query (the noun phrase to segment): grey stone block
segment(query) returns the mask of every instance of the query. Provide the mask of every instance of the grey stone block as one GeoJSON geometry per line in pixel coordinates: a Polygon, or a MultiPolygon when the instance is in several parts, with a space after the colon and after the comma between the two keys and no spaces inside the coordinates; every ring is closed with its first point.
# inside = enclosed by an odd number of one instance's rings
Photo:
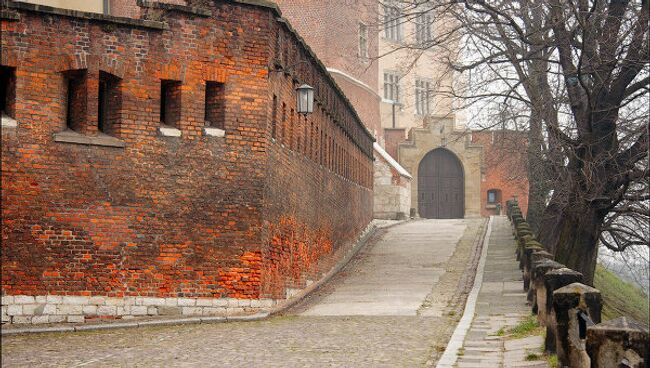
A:
{"type": "Polygon", "coordinates": [[[182,309],[181,307],[163,306],[159,306],[161,307],[157,307],[159,316],[160,315],[181,315],[182,313],[182,309]]]}
{"type": "Polygon", "coordinates": [[[104,304],[108,306],[124,306],[125,304],[125,299],[121,298],[107,298],[104,304]]]}
{"type": "Polygon", "coordinates": [[[78,305],[87,305],[89,300],[89,297],[83,296],[64,296],[63,299],[63,304],[78,305]]]}
{"type": "Polygon", "coordinates": [[[4,305],[8,305],[13,304],[15,303],[15,299],[14,296],[2,296],[1,299],[1,304],[4,305]]]}
{"type": "Polygon", "coordinates": [[[50,304],[60,304],[63,302],[63,298],[62,296],[52,295],[47,295],[46,298],[46,302],[50,304]]]}
{"type": "Polygon", "coordinates": [[[142,305],[151,306],[164,306],[165,304],[165,298],[146,297],[142,299],[142,305]]]}
{"type": "Polygon", "coordinates": [[[107,298],[102,296],[92,296],[91,298],[90,296],[88,303],[92,305],[105,305],[107,298]]]}
{"type": "Polygon", "coordinates": [[[203,307],[182,307],[182,314],[185,315],[202,315],[203,311],[203,307]]]}
{"type": "Polygon", "coordinates": [[[33,324],[41,324],[48,323],[49,321],[49,316],[45,315],[39,315],[37,316],[33,316],[31,322],[33,324]]]}
{"type": "Polygon", "coordinates": [[[173,307],[178,306],[178,298],[172,297],[174,298],[165,298],[165,306],[173,307]]]}
{"type": "Polygon", "coordinates": [[[184,306],[182,307],[189,306],[195,306],[196,304],[196,300],[192,298],[178,298],[178,306],[184,306]]]}
{"type": "Polygon", "coordinates": [[[35,296],[35,302],[38,304],[43,304],[47,303],[47,296],[43,295],[39,296],[35,296]]]}
{"type": "Polygon", "coordinates": [[[85,319],[83,315],[68,315],[66,319],[68,323],[84,323],[85,321],[85,319]]]}
{"type": "Polygon", "coordinates": [[[54,304],[45,304],[43,307],[42,314],[46,315],[50,315],[57,314],[57,306],[54,304]]]}
{"type": "Polygon", "coordinates": [[[217,307],[227,307],[228,305],[228,299],[224,298],[220,298],[216,299],[212,299],[212,306],[217,307]]]}
{"type": "Polygon", "coordinates": [[[12,323],[20,324],[31,323],[32,316],[13,316],[12,319],[12,323]]]}
{"type": "Polygon", "coordinates": [[[85,305],[87,306],[83,306],[82,310],[84,315],[97,315],[98,313],[97,314],[98,307],[95,305],[85,305]]]}
{"type": "Polygon", "coordinates": [[[61,323],[66,321],[66,316],[64,315],[49,315],[48,318],[49,323],[61,323]]]}
{"type": "Polygon", "coordinates": [[[14,303],[17,304],[31,304],[35,303],[35,299],[34,296],[33,296],[18,295],[14,296],[14,303]]]}
{"type": "Polygon", "coordinates": [[[147,315],[147,307],[145,306],[131,306],[130,310],[130,314],[135,315],[147,315]]]}
{"type": "Polygon", "coordinates": [[[15,305],[8,305],[7,308],[7,314],[11,316],[22,315],[23,313],[23,306],[14,304],[15,305]]]}
{"type": "Polygon", "coordinates": [[[57,305],[57,314],[66,315],[81,315],[83,312],[83,306],[81,305],[74,305],[60,304],[62,305],[57,305]]]}
{"type": "Polygon", "coordinates": [[[196,304],[194,305],[199,306],[208,307],[213,306],[213,304],[212,299],[208,298],[200,298],[196,299],[196,304]]]}
{"type": "Polygon", "coordinates": [[[147,306],[147,315],[157,315],[158,313],[157,307],[155,306],[147,306]]]}

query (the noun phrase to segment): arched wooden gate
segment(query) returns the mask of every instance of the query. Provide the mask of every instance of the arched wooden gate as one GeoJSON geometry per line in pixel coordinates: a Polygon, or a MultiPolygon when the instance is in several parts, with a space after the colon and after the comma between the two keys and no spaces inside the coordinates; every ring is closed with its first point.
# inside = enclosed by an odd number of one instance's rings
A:
{"type": "Polygon", "coordinates": [[[427,153],[420,163],[418,169],[418,206],[419,216],[423,218],[434,218],[439,219],[464,218],[464,176],[461,163],[457,157],[451,152],[442,148],[438,148],[427,153]]]}

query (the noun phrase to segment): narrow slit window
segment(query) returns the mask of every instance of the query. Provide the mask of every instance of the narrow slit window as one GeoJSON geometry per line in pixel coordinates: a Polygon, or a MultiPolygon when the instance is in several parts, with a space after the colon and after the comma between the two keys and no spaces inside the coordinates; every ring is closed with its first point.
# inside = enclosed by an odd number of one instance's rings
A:
{"type": "Polygon", "coordinates": [[[120,78],[109,73],[100,71],[99,78],[98,109],[98,130],[106,134],[113,134],[117,129],[119,122],[121,110],[121,103],[120,78]]]}
{"type": "Polygon", "coordinates": [[[215,128],[224,129],[225,125],[225,86],[223,83],[207,81],[206,83],[205,100],[205,122],[206,126],[215,128]]]}
{"type": "Polygon", "coordinates": [[[0,118],[5,115],[14,119],[15,119],[16,82],[15,68],[0,66],[0,118]]]}
{"type": "Polygon", "coordinates": [[[79,132],[84,131],[85,129],[87,114],[87,74],[86,70],[74,70],[70,71],[64,72],[64,76],[66,87],[66,127],[71,130],[79,132]]]}
{"type": "Polygon", "coordinates": [[[160,120],[161,124],[179,129],[181,113],[181,81],[166,80],[162,80],[161,83],[160,106],[160,120]]]}
{"type": "Polygon", "coordinates": [[[271,124],[272,122],[271,130],[271,134],[273,139],[276,139],[277,131],[277,97],[275,94],[273,97],[272,107],[272,111],[271,124]]]}

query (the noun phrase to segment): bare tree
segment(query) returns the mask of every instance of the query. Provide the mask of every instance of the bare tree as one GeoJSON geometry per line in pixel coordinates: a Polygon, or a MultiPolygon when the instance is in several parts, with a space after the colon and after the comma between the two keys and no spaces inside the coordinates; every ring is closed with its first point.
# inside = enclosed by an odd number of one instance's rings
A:
{"type": "Polygon", "coordinates": [[[420,12],[433,12],[443,31],[427,42],[398,46],[416,51],[433,48],[448,56],[449,69],[466,76],[464,86],[447,92],[453,97],[462,98],[467,106],[482,101],[498,102],[511,111],[526,110],[528,115],[528,152],[531,205],[528,217],[539,229],[539,239],[562,263],[583,273],[585,282],[592,284],[599,242],[616,252],[635,246],[648,247],[648,133],[649,63],[648,0],[399,0],[402,22],[409,22],[420,12]]]}

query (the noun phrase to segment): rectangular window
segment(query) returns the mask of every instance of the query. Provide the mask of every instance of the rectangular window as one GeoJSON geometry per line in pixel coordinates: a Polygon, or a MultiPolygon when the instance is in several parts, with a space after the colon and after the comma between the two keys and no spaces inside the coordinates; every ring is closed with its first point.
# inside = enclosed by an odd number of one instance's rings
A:
{"type": "Polygon", "coordinates": [[[368,56],[368,30],[366,25],[362,23],[359,23],[359,56],[363,58],[367,58],[368,56]]]}
{"type": "Polygon", "coordinates": [[[416,114],[421,115],[430,115],[431,95],[431,82],[417,79],[415,85],[415,96],[416,114]]]}
{"type": "Polygon", "coordinates": [[[179,128],[181,115],[181,81],[166,80],[162,80],[161,83],[160,106],[160,123],[170,127],[179,128]]]}
{"type": "Polygon", "coordinates": [[[108,134],[114,134],[119,124],[121,111],[122,99],[120,87],[120,78],[109,73],[100,71],[99,76],[98,114],[98,131],[108,134]]]}
{"type": "Polygon", "coordinates": [[[400,96],[399,75],[395,73],[388,72],[384,72],[384,98],[391,101],[396,102],[400,102],[400,96]]]}
{"type": "Polygon", "coordinates": [[[74,70],[70,71],[64,72],[64,76],[66,85],[66,127],[71,130],[79,132],[85,131],[86,120],[87,116],[87,74],[86,70],[74,70]]]}
{"type": "Polygon", "coordinates": [[[0,118],[5,115],[15,119],[16,82],[15,68],[0,66],[0,118]]]}
{"type": "Polygon", "coordinates": [[[206,126],[215,128],[224,129],[225,125],[225,86],[223,83],[208,81],[206,82],[205,101],[205,122],[206,126]]]}
{"type": "Polygon", "coordinates": [[[415,24],[416,32],[415,30],[416,43],[421,45],[431,41],[432,39],[432,24],[433,20],[430,12],[424,12],[417,15],[415,19],[415,24]]]}
{"type": "Polygon", "coordinates": [[[395,4],[388,5],[387,3],[383,8],[384,37],[390,40],[396,41],[400,41],[402,37],[401,33],[401,11],[399,7],[395,4]]]}

